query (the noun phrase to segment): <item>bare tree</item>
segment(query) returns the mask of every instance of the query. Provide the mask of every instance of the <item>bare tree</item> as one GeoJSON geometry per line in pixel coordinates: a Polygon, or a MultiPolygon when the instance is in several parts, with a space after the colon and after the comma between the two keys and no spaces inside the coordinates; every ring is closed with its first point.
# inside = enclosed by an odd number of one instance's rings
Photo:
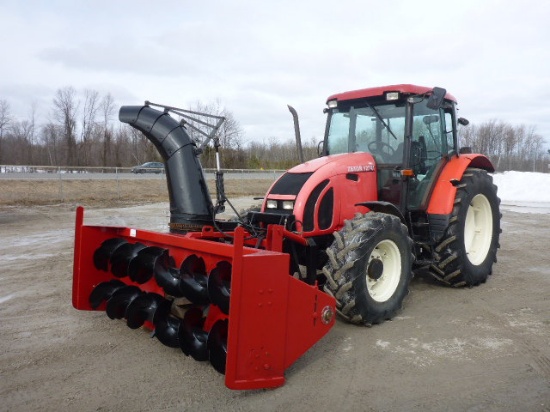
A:
{"type": "MultiPolygon", "coordinates": [[[[205,113],[210,115],[221,116],[226,118],[220,129],[217,136],[223,149],[223,163],[224,167],[229,168],[242,166],[241,164],[245,162],[244,155],[242,148],[242,142],[243,132],[238,121],[235,118],[232,112],[225,108],[219,100],[212,103],[206,104],[198,101],[188,109],[195,112],[205,113]]],[[[207,167],[214,167],[214,157],[212,147],[208,146],[202,156],[202,164],[207,167]]],[[[190,128],[188,128],[189,135],[199,144],[204,141],[204,136],[190,128]]],[[[213,125],[216,124],[214,120],[204,116],[201,120],[213,125]]],[[[210,130],[198,124],[198,128],[208,133],[210,130]]]]}
{"type": "Polygon", "coordinates": [[[544,158],[544,150],[543,152],[544,141],[543,137],[537,134],[534,126],[527,126],[523,125],[513,126],[502,121],[492,120],[478,125],[472,125],[471,127],[461,130],[461,140],[466,146],[470,146],[474,152],[482,153],[490,157],[497,170],[516,170],[525,171],[537,169],[537,161],[544,158]]]}
{"type": "Polygon", "coordinates": [[[113,136],[113,130],[111,125],[111,119],[113,115],[115,107],[114,106],[114,100],[111,94],[109,93],[104,96],[100,104],[100,108],[103,119],[102,132],[103,132],[102,159],[102,164],[104,167],[108,165],[110,160],[111,148],[111,144],[113,136]]]}
{"type": "Polygon", "coordinates": [[[89,155],[90,157],[92,134],[96,126],[96,119],[99,108],[99,95],[98,91],[86,89],[84,93],[84,103],[82,112],[81,133],[82,151],[81,156],[83,165],[89,165],[90,162],[89,155]]]}
{"type": "MultiPolygon", "coordinates": [[[[220,144],[225,148],[238,149],[242,144],[242,138],[243,132],[238,122],[231,111],[222,106],[221,101],[217,100],[214,103],[204,104],[199,101],[190,107],[189,110],[206,114],[224,117],[225,120],[217,136],[220,140],[220,144]]],[[[205,138],[191,129],[189,134],[198,141],[201,141],[205,138]]],[[[215,124],[214,120],[205,117],[205,118],[200,119],[210,124],[215,124]]],[[[195,125],[204,131],[206,131],[206,129],[200,125],[195,125]]]]}
{"type": "Polygon", "coordinates": [[[31,150],[32,135],[34,134],[34,125],[29,120],[24,120],[20,121],[12,122],[11,132],[9,137],[10,139],[9,150],[6,157],[10,159],[10,163],[19,165],[26,164],[30,164],[29,157],[31,150]]]}
{"type": "Polygon", "coordinates": [[[0,164],[3,164],[4,160],[3,151],[3,143],[5,135],[12,121],[12,117],[10,113],[10,109],[9,105],[7,101],[1,98],[0,103],[0,164]]]}
{"type": "Polygon", "coordinates": [[[49,122],[42,127],[41,134],[41,139],[43,144],[46,148],[47,156],[49,165],[59,165],[58,161],[59,155],[59,138],[60,140],[59,126],[58,126],[52,122],[49,122]]]}
{"type": "Polygon", "coordinates": [[[519,141],[518,137],[514,129],[511,125],[507,125],[504,131],[503,140],[503,155],[506,160],[506,166],[507,170],[511,170],[512,166],[513,154],[519,141]]]}
{"type": "Polygon", "coordinates": [[[76,149],[76,118],[79,104],[76,100],[75,93],[76,95],[75,89],[71,87],[67,87],[62,89],[58,89],[53,101],[54,105],[54,117],[62,128],[63,132],[63,140],[66,146],[66,163],[68,166],[72,166],[76,165],[76,160],[77,156],[76,149]]]}
{"type": "Polygon", "coordinates": [[[29,117],[29,132],[27,137],[29,146],[29,150],[27,155],[28,159],[27,163],[33,165],[35,160],[34,157],[36,145],[36,102],[32,102],[29,117]]]}

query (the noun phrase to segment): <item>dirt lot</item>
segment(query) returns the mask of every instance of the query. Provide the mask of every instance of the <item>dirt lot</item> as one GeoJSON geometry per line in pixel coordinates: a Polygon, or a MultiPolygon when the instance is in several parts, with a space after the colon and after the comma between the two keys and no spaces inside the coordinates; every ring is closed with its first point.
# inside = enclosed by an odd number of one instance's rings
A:
{"type": "MultiPolygon", "coordinates": [[[[339,321],[329,334],[286,371],[286,385],[276,390],[234,391],[225,388],[222,377],[209,366],[186,357],[178,350],[165,347],[143,330],[129,330],[122,321],[111,321],[104,313],[76,311],[71,305],[72,254],[74,206],[0,207],[0,226],[2,237],[0,248],[0,411],[139,411],[143,410],[196,411],[291,411],[412,411],[550,411],[550,230],[550,214],[533,214],[504,210],[499,261],[492,276],[486,284],[472,289],[449,289],[420,278],[414,278],[403,312],[391,322],[370,328],[357,327],[339,321]]],[[[98,208],[87,211],[85,222],[89,224],[122,224],[156,230],[165,230],[168,213],[166,203],[120,208],[98,208]]],[[[241,208],[251,200],[241,199],[237,203],[241,208]]]]}

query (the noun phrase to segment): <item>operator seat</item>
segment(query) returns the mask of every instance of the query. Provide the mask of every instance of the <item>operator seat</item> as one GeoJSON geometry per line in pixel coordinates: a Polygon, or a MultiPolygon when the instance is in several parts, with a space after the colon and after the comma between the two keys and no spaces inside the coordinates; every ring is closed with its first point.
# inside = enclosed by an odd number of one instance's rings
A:
{"type": "Polygon", "coordinates": [[[411,144],[411,161],[410,163],[416,175],[425,175],[427,172],[426,159],[427,161],[427,150],[424,136],[420,135],[417,141],[413,141],[411,144]]]}

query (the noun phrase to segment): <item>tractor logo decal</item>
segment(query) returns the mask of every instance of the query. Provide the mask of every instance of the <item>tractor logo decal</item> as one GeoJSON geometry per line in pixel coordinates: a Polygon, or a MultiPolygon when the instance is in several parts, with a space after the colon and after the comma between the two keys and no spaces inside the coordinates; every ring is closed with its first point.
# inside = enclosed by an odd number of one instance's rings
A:
{"type": "Polygon", "coordinates": [[[348,166],[348,173],[357,172],[374,172],[375,168],[373,164],[368,164],[370,165],[362,165],[348,166]]]}

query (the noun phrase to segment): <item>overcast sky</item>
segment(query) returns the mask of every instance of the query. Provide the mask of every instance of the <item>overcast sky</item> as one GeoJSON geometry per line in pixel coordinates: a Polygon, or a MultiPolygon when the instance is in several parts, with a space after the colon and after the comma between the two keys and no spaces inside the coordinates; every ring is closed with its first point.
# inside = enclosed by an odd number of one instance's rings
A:
{"type": "Polygon", "coordinates": [[[361,88],[403,83],[444,87],[459,100],[460,115],[475,123],[498,119],[514,124],[532,125],[550,144],[550,2],[525,0],[402,1],[341,0],[337,1],[272,1],[230,0],[223,1],[59,0],[40,1],[0,0],[0,99],[7,100],[14,115],[20,119],[28,117],[33,101],[40,120],[51,115],[53,97],[58,89],[71,86],[81,93],[86,88],[113,95],[117,104],[140,104],[145,100],[186,108],[198,101],[208,103],[217,100],[231,112],[244,130],[246,140],[288,139],[293,137],[293,125],[286,104],[294,105],[300,116],[303,138],[321,140],[324,130],[323,109],[328,96],[334,93],[361,88]]]}

